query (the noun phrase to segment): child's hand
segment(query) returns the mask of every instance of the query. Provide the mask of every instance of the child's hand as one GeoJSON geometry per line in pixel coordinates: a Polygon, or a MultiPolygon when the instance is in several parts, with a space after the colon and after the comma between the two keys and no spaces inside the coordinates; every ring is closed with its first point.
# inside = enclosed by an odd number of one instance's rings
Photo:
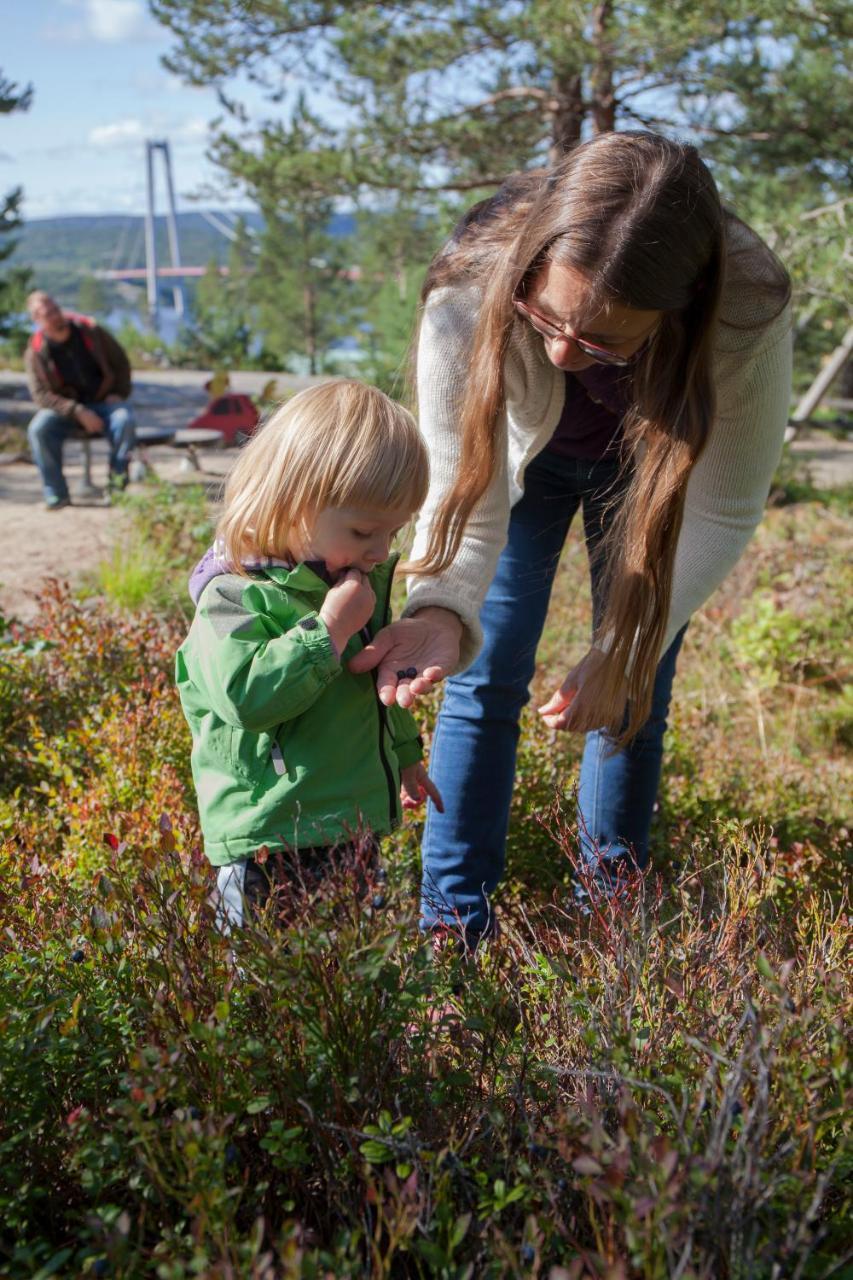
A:
{"type": "Polygon", "coordinates": [[[443,802],[438,788],[430,778],[423,763],[418,762],[401,769],[401,803],[404,810],[419,808],[428,795],[431,799],[440,813],[444,812],[443,802]]]}
{"type": "Polygon", "coordinates": [[[358,632],[372,617],[376,605],[375,594],[365,574],[350,568],[329,591],[319,613],[339,654],[343,651],[351,636],[358,632]]]}

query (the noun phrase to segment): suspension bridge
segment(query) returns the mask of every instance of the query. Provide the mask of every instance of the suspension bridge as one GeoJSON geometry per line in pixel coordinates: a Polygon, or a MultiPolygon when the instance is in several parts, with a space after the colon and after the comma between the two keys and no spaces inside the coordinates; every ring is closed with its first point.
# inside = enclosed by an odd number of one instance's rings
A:
{"type": "MultiPolygon", "coordinates": [[[[165,281],[171,284],[174,315],[177,320],[182,320],[187,311],[184,281],[203,277],[211,267],[182,264],[177,222],[170,146],[167,140],[146,140],[146,211],[143,224],[136,218],[129,218],[117,242],[111,267],[93,272],[96,279],[114,282],[145,283],[149,320],[156,331],[159,327],[160,313],[160,283],[165,281]],[[158,155],[162,156],[166,195],[166,220],[169,263],[159,263],[155,233],[155,161],[158,155]],[[142,240],[144,235],[144,266],[121,266],[123,262],[138,262],[143,249],[142,240]],[[134,241],[130,243],[130,236],[135,231],[134,241]]],[[[222,237],[233,242],[239,237],[236,227],[237,216],[227,211],[195,210],[222,237]]],[[[362,277],[360,265],[348,267],[333,269],[340,278],[355,281],[362,277]]],[[[311,258],[310,265],[322,270],[328,267],[324,260],[311,258]]],[[[216,268],[221,277],[228,277],[229,268],[223,264],[216,268]]],[[[244,231],[251,237],[256,233],[247,226],[244,231]]]]}
{"type": "MultiPolygon", "coordinates": [[[[207,266],[188,265],[181,263],[170,146],[167,140],[146,140],[146,213],[143,227],[137,226],[137,238],[131,247],[127,244],[130,228],[135,219],[129,221],[117,243],[111,268],[95,270],[95,277],[100,280],[134,282],[145,280],[149,314],[156,329],[159,309],[159,280],[172,281],[173,306],[176,316],[181,319],[187,311],[183,283],[185,279],[202,277],[208,270],[207,266]],[[167,199],[166,216],[170,265],[158,264],[155,231],[155,159],[158,153],[162,156],[167,199]],[[145,267],[123,267],[118,264],[123,260],[138,261],[143,232],[145,267]]],[[[228,240],[235,240],[237,233],[227,215],[199,209],[199,215],[228,240]]],[[[219,275],[228,276],[228,266],[218,266],[219,275]]]]}

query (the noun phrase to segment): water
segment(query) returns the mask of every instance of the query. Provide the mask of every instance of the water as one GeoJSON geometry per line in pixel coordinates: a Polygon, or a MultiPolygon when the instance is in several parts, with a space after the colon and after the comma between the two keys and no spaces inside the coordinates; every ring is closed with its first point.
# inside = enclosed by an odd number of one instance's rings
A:
{"type": "MultiPolygon", "coordinates": [[[[177,339],[180,330],[189,324],[189,317],[186,312],[183,317],[179,317],[174,307],[161,305],[158,309],[156,332],[166,345],[172,345],[177,339]]],[[[146,318],[135,308],[118,308],[112,309],[106,316],[104,322],[107,327],[114,331],[121,328],[125,324],[129,324],[141,332],[151,332],[151,327],[146,318]]]]}

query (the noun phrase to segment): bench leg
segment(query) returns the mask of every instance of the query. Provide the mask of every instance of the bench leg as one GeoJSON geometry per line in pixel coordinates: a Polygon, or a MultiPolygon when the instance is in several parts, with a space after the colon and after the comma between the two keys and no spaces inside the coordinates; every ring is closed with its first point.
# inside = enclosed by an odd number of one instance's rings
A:
{"type": "Polygon", "coordinates": [[[86,497],[101,497],[101,490],[92,484],[91,466],[92,462],[91,449],[91,441],[83,438],[80,442],[83,453],[83,477],[78,489],[79,496],[86,497]]]}
{"type": "Polygon", "coordinates": [[[147,446],[136,444],[133,455],[129,463],[128,474],[130,482],[142,482],[148,474],[156,478],[158,473],[151,462],[147,446]]]}
{"type": "Polygon", "coordinates": [[[202,472],[202,469],[195,445],[190,444],[186,446],[186,457],[182,460],[181,471],[191,471],[202,472]]]}

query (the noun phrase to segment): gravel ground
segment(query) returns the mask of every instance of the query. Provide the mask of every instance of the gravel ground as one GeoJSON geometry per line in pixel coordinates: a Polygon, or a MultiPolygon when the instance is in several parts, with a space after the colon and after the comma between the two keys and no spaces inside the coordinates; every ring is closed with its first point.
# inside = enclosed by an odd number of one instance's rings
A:
{"type": "MultiPolygon", "coordinates": [[[[117,514],[104,497],[74,499],[75,490],[82,478],[82,449],[71,441],[66,448],[66,469],[73,505],[56,513],[44,509],[37,469],[29,460],[24,433],[13,428],[24,427],[34,412],[22,373],[0,370],[0,429],[4,428],[0,470],[0,541],[5,553],[0,572],[0,610],[25,619],[35,612],[35,592],[47,576],[75,579],[94,568],[110,549],[117,514]]],[[[181,428],[204,407],[207,398],[203,388],[208,371],[148,371],[135,376],[133,402],[139,425],[181,428]]],[[[821,488],[853,483],[853,440],[840,441],[825,432],[801,432],[791,449],[808,466],[813,482],[821,488]]],[[[169,447],[153,447],[148,454],[157,474],[176,483],[206,480],[212,500],[216,500],[223,479],[237,454],[234,449],[201,451],[202,474],[186,470],[186,459],[169,447]]],[[[280,374],[242,372],[232,375],[232,391],[256,393],[274,376],[282,390],[295,390],[313,381],[280,374]]],[[[107,468],[106,445],[94,444],[93,479],[96,485],[105,484],[107,468]]]]}
{"type": "MultiPolygon", "coordinates": [[[[35,411],[22,373],[0,370],[0,427],[3,442],[0,448],[0,542],[5,552],[0,570],[0,610],[21,618],[31,617],[36,610],[35,594],[44,579],[51,576],[76,580],[106,556],[113,539],[117,513],[103,493],[97,497],[74,497],[83,476],[81,445],[70,441],[65,448],[65,468],[74,505],[57,512],[48,512],[43,505],[39,474],[29,457],[23,430],[35,411]]],[[[135,375],[133,403],[139,426],[183,428],[207,404],[203,384],[210,375],[204,371],[160,371],[135,375]]],[[[177,450],[158,445],[147,452],[156,474],[177,484],[206,480],[213,501],[217,498],[224,476],[237,455],[235,449],[200,451],[202,473],[186,470],[189,461],[177,450]]],[[[282,390],[299,389],[311,380],[248,371],[232,376],[232,391],[256,393],[274,376],[282,390]]],[[[106,485],[108,448],[100,441],[93,445],[92,479],[96,486],[106,485]]]]}

